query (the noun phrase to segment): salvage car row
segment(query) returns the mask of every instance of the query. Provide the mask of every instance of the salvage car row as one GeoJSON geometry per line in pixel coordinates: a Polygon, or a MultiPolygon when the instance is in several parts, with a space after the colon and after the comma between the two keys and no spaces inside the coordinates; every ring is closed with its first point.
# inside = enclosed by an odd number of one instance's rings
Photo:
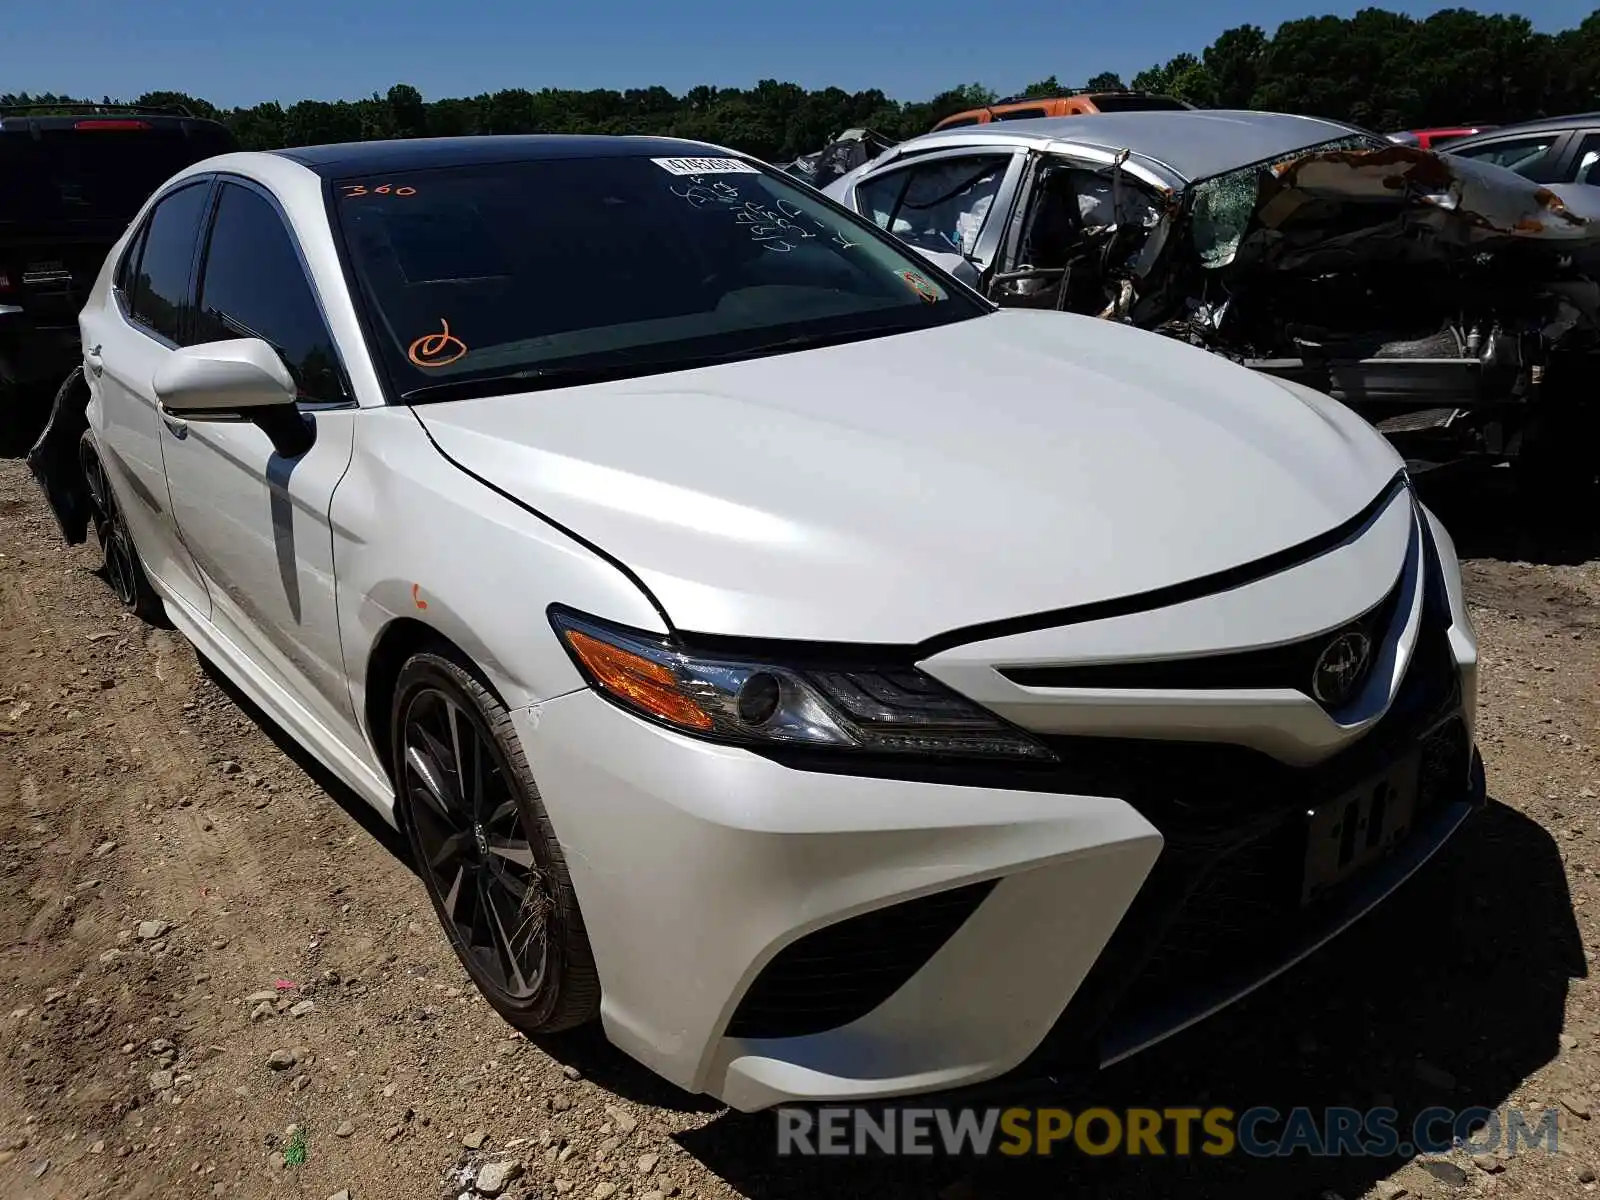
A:
{"type": "Polygon", "coordinates": [[[1509,462],[1552,504],[1580,504],[1600,467],[1595,382],[1600,330],[1600,188],[1544,182],[1530,154],[1569,138],[1562,128],[1537,136],[1509,131],[1456,143],[1448,155],[1403,145],[1344,124],[1281,114],[1195,111],[1117,113],[989,124],[937,132],[897,144],[827,185],[826,194],[877,223],[1000,304],[1090,314],[1160,331],[1274,376],[1306,384],[1352,405],[1396,442],[1414,474],[1446,466],[1509,462]]]}
{"type": "MultiPolygon", "coordinates": [[[[672,1082],[749,1110],[789,1101],[899,1095],[1114,1064],[1266,983],[1384,900],[1485,801],[1476,730],[1477,650],[1453,545],[1386,438],[1322,388],[1406,371],[1393,326],[1455,329],[1433,290],[1390,297],[1380,251],[1410,250],[1415,271],[1458,271],[1462,339],[1482,366],[1484,340],[1529,338],[1526,311],[1566,301],[1580,316],[1589,220],[1497,167],[1442,168],[1436,156],[1302,117],[1181,111],[1111,113],[964,127],[903,144],[838,182],[841,206],[779,170],[719,146],[656,138],[494,137],[368,143],[209,157],[164,181],[112,246],[78,314],[82,354],[29,461],[70,543],[96,532],[122,603],[171,622],[294,739],[406,835],[445,933],[477,987],[509,1021],[535,1034],[598,1020],[613,1042],[672,1082]],[[1331,337],[1378,339],[1381,354],[1316,356],[1331,337]],[[1470,271],[1501,272],[1522,289],[1507,296],[1470,271]]],[[[1427,364],[1454,387],[1456,356],[1428,351],[1427,364]]]]}

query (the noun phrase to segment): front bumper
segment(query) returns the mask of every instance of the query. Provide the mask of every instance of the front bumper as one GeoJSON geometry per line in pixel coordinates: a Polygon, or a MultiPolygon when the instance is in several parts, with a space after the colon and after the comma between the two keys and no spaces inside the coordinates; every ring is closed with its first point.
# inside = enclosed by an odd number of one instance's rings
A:
{"type": "MultiPolygon", "coordinates": [[[[1279,973],[1375,905],[1429,857],[1482,799],[1481,771],[1472,748],[1477,653],[1449,537],[1423,513],[1437,548],[1428,626],[1406,625],[1416,649],[1389,706],[1336,754],[1296,765],[1239,745],[1075,734],[1059,768],[894,769],[843,775],[839,758],[802,766],[691,739],[633,718],[587,690],[515,713],[518,729],[565,852],[602,979],[602,1018],[610,1040],[674,1083],[748,1111],[788,1102],[857,1101],[970,1087],[1019,1073],[1051,1075],[1109,1064],[1183,1028],[1279,973]],[[1392,853],[1311,907],[1284,902],[1282,867],[1297,865],[1304,812],[1420,747],[1430,782],[1411,833],[1392,853]]],[[[1224,719],[1234,720],[1231,699],[1217,697],[1224,719]]]]}
{"type": "Polygon", "coordinates": [[[750,1111],[786,1101],[891,1096],[978,1083],[1012,1069],[1041,1041],[1102,950],[1157,857],[1162,839],[1150,823],[1122,800],[823,774],[793,769],[740,750],[699,742],[636,720],[591,692],[579,692],[518,713],[516,719],[547,809],[563,845],[602,978],[602,1020],[610,1040],[674,1083],[750,1111]],[[859,914],[984,881],[998,881],[954,934],[882,1004],[840,1028],[794,1037],[729,1037],[724,1032],[749,986],[784,947],[807,934],[859,914]]]}

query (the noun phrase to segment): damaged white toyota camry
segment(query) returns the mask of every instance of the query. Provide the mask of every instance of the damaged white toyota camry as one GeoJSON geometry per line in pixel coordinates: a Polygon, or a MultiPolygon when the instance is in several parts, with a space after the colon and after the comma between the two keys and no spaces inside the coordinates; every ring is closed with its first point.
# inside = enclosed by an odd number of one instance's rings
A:
{"type": "Polygon", "coordinates": [[[674,1083],[749,1111],[789,1100],[888,1097],[1113,1062],[1189,1025],[1296,962],[1399,886],[1483,800],[1473,736],[1477,653],[1452,545],[1381,436],[1336,402],[1171,339],[1086,317],[996,308],[871,225],[775,171],[718,148],[672,140],[537,137],[387,142],[216,157],[168,181],[113,251],[80,318],[85,358],[29,460],[71,542],[97,529],[109,578],[128,606],[169,620],[332,772],[405,831],[446,932],[476,984],[508,1021],[536,1034],[599,1019],[612,1041],[674,1083]]]}

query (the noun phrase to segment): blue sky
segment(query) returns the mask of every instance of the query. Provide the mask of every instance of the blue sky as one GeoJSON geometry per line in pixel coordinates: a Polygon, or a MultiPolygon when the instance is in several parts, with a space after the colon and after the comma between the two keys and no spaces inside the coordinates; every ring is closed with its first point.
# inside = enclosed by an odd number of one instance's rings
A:
{"type": "MultiPolygon", "coordinates": [[[[1294,16],[1355,12],[1362,4],[1325,2],[1288,7],[1279,0],[1114,0],[1105,4],[1063,0],[991,8],[980,0],[922,0],[915,4],[864,4],[856,0],[582,0],[557,4],[512,0],[143,0],[115,5],[104,0],[11,0],[0,31],[0,91],[50,91],[130,98],[152,88],[184,91],[226,106],[276,100],[357,98],[400,81],[412,83],[429,99],[516,87],[625,87],[661,84],[678,93],[698,83],[747,87],[763,77],[854,90],[878,86],[896,99],[920,99],[959,82],[979,81],[1006,93],[1052,73],[1071,83],[1104,69],[1130,74],[1183,50],[1198,51],[1222,29],[1250,21],[1270,30],[1294,16]],[[1001,27],[1004,12],[1019,18],[1001,27]]],[[[1513,7],[1547,32],[1575,25],[1599,0],[1528,0],[1513,7]]],[[[1394,2],[1382,6],[1422,16],[1445,5],[1394,2]]]]}

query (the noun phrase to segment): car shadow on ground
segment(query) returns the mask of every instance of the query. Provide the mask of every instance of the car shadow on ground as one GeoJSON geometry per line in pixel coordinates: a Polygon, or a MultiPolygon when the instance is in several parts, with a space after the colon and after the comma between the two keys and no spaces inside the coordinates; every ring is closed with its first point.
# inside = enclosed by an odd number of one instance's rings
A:
{"type": "MultiPolygon", "coordinates": [[[[1386,903],[1313,958],[1239,1004],[1073,1090],[1038,1096],[1034,1102],[1068,1108],[1271,1107],[1277,1110],[1394,1107],[1402,1135],[1424,1110],[1439,1104],[1456,1111],[1501,1106],[1523,1079],[1557,1055],[1569,980],[1588,974],[1557,845],[1540,824],[1492,800],[1423,871],[1386,903]]],[[[778,1157],[775,1116],[725,1111],[701,1127],[676,1136],[683,1149],[746,1195],[759,1198],[865,1195],[912,1188],[927,1194],[955,1186],[948,1196],[1006,1196],[1041,1190],[1083,1197],[1142,1195],[1228,1196],[1232,1200],[1334,1192],[1355,1197],[1405,1163],[1406,1158],[1210,1157],[1087,1157],[1070,1149],[1050,1159],[862,1159],[778,1157]]],[[[536,1040],[551,1056],[626,1099],[685,1112],[717,1112],[722,1106],[669,1085],[610,1045],[596,1027],[536,1040]]],[[[412,870],[405,839],[297,744],[202,656],[205,674],[386,850],[412,870]]]]}
{"type": "Polygon", "coordinates": [[[1577,565],[1600,558],[1600,522],[1595,521],[1596,503],[1600,503],[1600,492],[1593,493],[1591,503],[1565,507],[1536,503],[1518,492],[1512,471],[1504,468],[1463,473],[1433,481],[1425,477],[1417,482],[1418,494],[1447,527],[1462,559],[1486,558],[1549,565],[1577,565]]]}
{"type": "Polygon", "coordinates": [[[216,663],[196,649],[196,658],[204,676],[254,722],[282,753],[298,766],[377,842],[409,870],[415,873],[406,836],[389,825],[375,809],[304,748],[268,714],[234,684],[216,663]]]}
{"type": "MultiPolygon", "coordinates": [[[[1557,1055],[1569,980],[1587,972],[1558,849],[1544,828],[1503,804],[1492,802],[1403,890],[1318,955],[1233,1008],[1076,1088],[1038,1096],[1033,1102],[1080,1111],[1089,1106],[1274,1108],[1393,1107],[1403,1137],[1423,1110],[1438,1104],[1456,1110],[1499,1107],[1527,1075],[1557,1055]]],[[[928,1193],[957,1185],[952,1195],[1227,1196],[1234,1200],[1316,1194],[1325,1189],[1356,1197],[1408,1161],[1403,1157],[1285,1158],[1085,1156],[1070,1148],[1049,1159],[922,1160],[778,1158],[775,1116],[730,1113],[678,1139],[696,1158],[750,1197],[877,1194],[918,1184],[928,1193]]]]}

